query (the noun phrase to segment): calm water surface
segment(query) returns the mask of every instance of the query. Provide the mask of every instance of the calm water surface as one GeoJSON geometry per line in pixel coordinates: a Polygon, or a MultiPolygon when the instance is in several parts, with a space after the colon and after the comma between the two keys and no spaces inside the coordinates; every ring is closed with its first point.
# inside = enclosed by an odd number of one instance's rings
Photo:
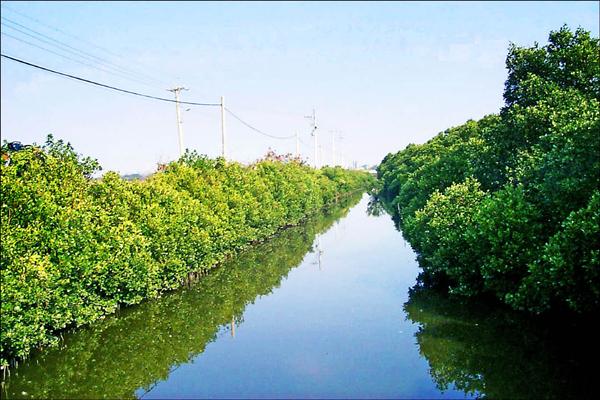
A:
{"type": "Polygon", "coordinates": [[[424,290],[411,290],[419,271],[414,254],[387,215],[371,216],[367,214],[368,197],[364,196],[357,205],[338,208],[299,227],[291,229],[226,263],[192,286],[120,312],[91,327],[66,334],[61,348],[40,351],[13,372],[3,385],[2,397],[118,398],[387,398],[556,397],[569,397],[592,392],[591,375],[571,339],[549,335],[548,330],[510,311],[458,302],[424,290]]]}

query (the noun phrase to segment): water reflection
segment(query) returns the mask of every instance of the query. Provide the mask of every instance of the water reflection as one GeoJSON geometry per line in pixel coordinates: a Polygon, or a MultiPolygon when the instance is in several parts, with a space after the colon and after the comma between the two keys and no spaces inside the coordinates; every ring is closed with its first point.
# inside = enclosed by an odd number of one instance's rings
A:
{"type": "Polygon", "coordinates": [[[575,321],[568,322],[564,319],[540,320],[496,306],[451,299],[435,291],[416,287],[410,291],[409,301],[404,306],[407,317],[420,326],[415,336],[422,356],[426,358],[430,367],[430,373],[440,391],[454,388],[473,395],[492,398],[590,398],[596,391],[592,376],[595,372],[590,351],[595,347],[596,339],[592,337],[594,330],[575,321]]]}
{"type": "MultiPolygon", "coordinates": [[[[244,253],[202,278],[190,288],[168,294],[161,299],[125,309],[101,322],[67,335],[59,348],[42,351],[20,366],[3,384],[2,398],[135,398],[151,389],[156,383],[167,378],[172,371],[202,353],[207,345],[223,334],[235,335],[236,324],[241,323],[245,308],[259,297],[270,293],[281,284],[291,269],[300,264],[306,253],[313,250],[312,244],[317,234],[326,230],[337,220],[347,214],[350,207],[360,200],[360,194],[300,226],[282,231],[278,236],[244,253]]],[[[319,260],[321,249],[317,249],[319,260]]]]}
{"type": "Polygon", "coordinates": [[[371,195],[367,206],[367,214],[371,216],[380,216],[386,214],[386,209],[384,203],[377,197],[373,195],[371,195]]]}
{"type": "Polygon", "coordinates": [[[390,217],[394,224],[394,226],[399,233],[402,234],[400,223],[401,222],[399,212],[398,214],[399,208],[395,207],[391,202],[385,199],[380,197],[376,194],[371,194],[369,198],[369,202],[367,208],[367,214],[373,216],[377,216],[386,215],[390,217]]]}
{"type": "MultiPolygon", "coordinates": [[[[409,299],[403,306],[408,319],[419,326],[415,334],[420,354],[428,361],[430,374],[438,389],[442,392],[452,389],[461,391],[470,396],[496,398],[591,398],[597,391],[594,381],[596,369],[593,356],[596,352],[596,331],[589,321],[578,321],[573,315],[565,316],[557,315],[543,318],[517,312],[488,299],[467,299],[450,296],[428,286],[420,273],[416,285],[409,292],[409,299]]],[[[384,199],[371,197],[368,208],[369,215],[388,214],[401,235],[400,220],[396,209],[384,199]]]]}
{"type": "Polygon", "coordinates": [[[298,228],[286,230],[270,241],[234,259],[188,288],[125,310],[93,326],[66,336],[61,348],[43,351],[11,373],[1,398],[30,397],[57,398],[233,398],[458,398],[481,397],[504,398],[542,398],[593,397],[595,329],[563,319],[539,320],[492,305],[462,301],[413,286],[419,270],[410,247],[403,242],[387,216],[371,217],[365,214],[366,200],[326,234],[321,234],[346,213],[359,198],[298,228]]]}

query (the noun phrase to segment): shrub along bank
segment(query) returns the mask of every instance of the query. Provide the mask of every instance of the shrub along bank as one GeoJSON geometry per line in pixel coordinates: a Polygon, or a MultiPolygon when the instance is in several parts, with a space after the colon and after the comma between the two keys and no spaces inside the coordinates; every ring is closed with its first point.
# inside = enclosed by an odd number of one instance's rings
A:
{"type": "Polygon", "coordinates": [[[394,213],[407,239],[416,251],[423,270],[422,281],[467,296],[492,295],[515,308],[539,313],[551,310],[565,309],[581,313],[599,310],[600,303],[600,41],[581,29],[574,31],[565,27],[550,33],[548,45],[522,48],[511,45],[506,62],[508,73],[504,95],[506,105],[499,113],[446,130],[423,145],[410,145],[400,152],[387,155],[377,170],[382,184],[380,195],[394,213]]]}
{"type": "Polygon", "coordinates": [[[30,393],[26,397],[48,399],[136,399],[144,397],[143,393],[150,390],[179,365],[191,362],[204,352],[209,343],[216,340],[224,330],[243,323],[245,308],[261,296],[266,296],[280,286],[290,271],[301,264],[307,253],[311,251],[315,237],[328,229],[339,219],[347,215],[350,208],[360,201],[361,193],[341,198],[338,203],[312,216],[298,226],[283,230],[272,238],[249,249],[224,262],[188,289],[165,293],[159,301],[147,301],[127,309],[67,336],[59,348],[49,349],[29,360],[19,363],[18,375],[14,374],[5,382],[6,398],[19,398],[22,392],[30,393]],[[103,373],[80,373],[82,369],[92,368],[103,373]]]}
{"type": "Polygon", "coordinates": [[[1,232],[2,247],[1,268],[2,280],[1,363],[6,366],[9,359],[26,357],[34,347],[56,343],[57,332],[69,326],[86,324],[113,312],[120,306],[134,304],[178,287],[190,272],[204,272],[233,253],[274,234],[279,228],[300,223],[307,215],[318,211],[342,195],[366,189],[374,183],[368,173],[332,168],[313,169],[293,160],[275,161],[265,160],[246,166],[218,159],[214,160],[188,152],[180,160],[142,181],[125,181],[113,172],[108,172],[100,179],[90,179],[99,166],[94,160],[79,157],[70,146],[50,138],[42,149],[34,147],[12,153],[10,164],[1,166],[1,232]]]}

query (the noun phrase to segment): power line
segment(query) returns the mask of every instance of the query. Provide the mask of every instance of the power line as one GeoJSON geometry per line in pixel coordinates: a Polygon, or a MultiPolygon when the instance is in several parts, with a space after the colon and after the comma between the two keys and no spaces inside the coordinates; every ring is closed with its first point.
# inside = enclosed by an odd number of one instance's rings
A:
{"type": "Polygon", "coordinates": [[[1,17],[2,19],[11,24],[19,26],[33,34],[29,33],[10,25],[8,25],[4,22],[1,23],[4,27],[9,28],[36,40],[49,45],[76,56],[94,63],[98,63],[103,65],[110,69],[118,72],[120,76],[146,85],[150,82],[157,82],[155,79],[146,77],[141,74],[136,73],[101,58],[69,45],[43,34],[7,19],[5,17],[1,17]]]}
{"type": "Polygon", "coordinates": [[[295,113],[287,111],[279,110],[271,108],[270,107],[267,111],[263,108],[257,108],[245,106],[241,107],[245,110],[253,112],[262,112],[271,114],[276,115],[291,117],[298,119],[304,118],[303,117],[303,115],[299,113],[295,113]]]}
{"type": "Polygon", "coordinates": [[[18,41],[37,48],[47,52],[58,56],[73,62],[104,72],[117,76],[146,85],[148,85],[140,81],[135,80],[111,71],[105,69],[89,63],[81,61],[59,53],[36,44],[9,34],[5,32],[1,32],[2,35],[6,36],[18,41]]]}
{"type": "MultiPolygon", "coordinates": [[[[178,102],[175,100],[153,96],[119,88],[79,77],[54,70],[31,63],[9,56],[4,54],[0,54],[3,57],[22,64],[48,72],[80,81],[94,85],[117,91],[129,94],[152,99],[162,101],[173,103],[177,103],[178,102]]],[[[220,103],[209,103],[189,102],[179,101],[178,103],[183,104],[201,106],[220,106],[220,103]]]]}
{"type": "Polygon", "coordinates": [[[246,122],[226,107],[224,109],[232,116],[244,125],[250,129],[260,134],[271,138],[283,140],[294,138],[295,138],[295,135],[285,136],[278,136],[269,134],[262,131],[258,129],[246,122]]]}
{"type": "MultiPolygon", "coordinates": [[[[109,61],[90,53],[65,43],[52,37],[42,33],[4,17],[0,18],[9,23],[20,27],[35,34],[58,44],[58,46],[65,47],[76,51],[78,56],[82,57],[95,59],[95,62],[99,62],[103,64],[110,65],[114,68],[120,70],[125,73],[136,76],[139,75],[150,81],[158,82],[162,82],[162,81],[119,65],[109,61]]],[[[10,28],[18,31],[29,36],[32,36],[12,26],[4,25],[10,28]]],[[[42,41],[41,39],[37,38],[35,39],[42,41]]],[[[57,46],[55,43],[51,45],[57,46]]]]}
{"type": "MultiPolygon", "coordinates": [[[[74,59],[41,46],[3,32],[2,34],[16,40],[74,62],[123,78],[150,86],[146,83],[131,76],[149,81],[166,83],[164,81],[119,65],[56,39],[5,17],[0,17],[4,21],[22,28],[36,36],[2,22],[3,26],[14,30],[22,34],[88,61],[105,66],[115,71],[110,71],[91,64],[74,59]]],[[[166,102],[197,106],[222,106],[224,110],[248,128],[264,136],[275,139],[284,140],[295,138],[296,135],[283,136],[271,135],[251,125],[220,103],[209,103],[187,102],[169,99],[136,92],[97,82],[51,69],[6,55],[1,53],[1,57],[38,69],[82,82],[133,95],[166,102]]],[[[86,44],[123,60],[124,57],[112,51],[57,28],[2,4],[3,8],[45,27],[86,44]]],[[[134,63],[146,69],[146,66],[134,61],[134,63]]],[[[298,140],[305,146],[310,147],[301,140],[298,140]]]]}
{"type": "Polygon", "coordinates": [[[299,139],[299,142],[306,147],[310,149],[311,147],[311,146],[307,144],[301,139],[299,139]]]}
{"type": "MultiPolygon", "coordinates": [[[[4,54],[0,54],[4,58],[38,69],[51,73],[97,86],[133,95],[166,102],[190,105],[199,106],[221,106],[221,103],[206,103],[179,101],[145,94],[132,91],[101,83],[51,69],[13,57],[4,54]]],[[[225,111],[227,112],[237,120],[250,129],[260,134],[274,139],[285,140],[295,138],[295,135],[281,136],[272,135],[256,128],[245,121],[234,113],[229,108],[224,107],[225,111]]],[[[50,52],[69,59],[68,57],[62,55],[12,36],[3,32],[2,34],[16,39],[50,52]]],[[[300,140],[301,143],[306,146],[304,142],[300,140]]],[[[79,62],[80,61],[70,59],[73,61],[79,62]]]]}
{"type": "Polygon", "coordinates": [[[106,52],[115,56],[120,57],[119,55],[113,53],[109,50],[93,43],[87,41],[60,29],[47,24],[37,19],[27,15],[19,11],[13,9],[3,4],[4,8],[14,13],[26,18],[39,24],[46,27],[70,37],[76,39],[106,52]]]}
{"type": "Polygon", "coordinates": [[[40,49],[50,53],[64,58],[68,60],[82,64],[87,66],[94,67],[90,64],[88,64],[61,54],[49,49],[47,49],[43,47],[22,39],[12,35],[5,32],[0,32],[0,34],[18,41],[29,45],[40,49]]]}
{"type": "MultiPolygon", "coordinates": [[[[121,55],[101,46],[55,27],[14,9],[7,6],[3,3],[2,5],[4,9],[9,10],[9,11],[27,19],[37,23],[39,25],[43,26],[59,33],[63,35],[71,38],[95,48],[120,59],[123,60],[124,56],[121,55]]],[[[148,66],[142,64],[133,60],[128,60],[129,64],[133,62],[144,69],[148,69],[148,66]]],[[[167,82],[161,79],[154,78],[149,75],[145,75],[151,78],[155,81],[165,84],[169,84],[167,82]]],[[[154,68],[155,72],[160,72],[155,69],[154,68]]],[[[135,73],[137,72],[132,70],[131,71],[135,73]]]]}
{"type": "MultiPolygon", "coordinates": [[[[74,47],[22,25],[12,21],[2,16],[1,19],[7,22],[18,26],[28,31],[33,33],[33,35],[20,29],[2,22],[1,24],[6,27],[21,33],[36,40],[54,47],[66,52],[95,63],[100,63],[113,70],[118,71],[119,76],[147,85],[149,81],[160,82],[152,78],[146,77],[142,74],[136,73],[113,63],[74,47]]],[[[105,72],[114,73],[109,71],[105,72]]]]}

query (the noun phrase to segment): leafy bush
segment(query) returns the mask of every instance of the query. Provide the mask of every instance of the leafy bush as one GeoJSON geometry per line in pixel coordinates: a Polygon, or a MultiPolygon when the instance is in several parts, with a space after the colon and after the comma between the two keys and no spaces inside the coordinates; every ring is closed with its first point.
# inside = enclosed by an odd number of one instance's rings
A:
{"type": "MultiPolygon", "coordinates": [[[[5,366],[10,358],[26,356],[35,346],[54,344],[58,331],[69,326],[88,324],[124,305],[135,304],[180,286],[188,274],[207,270],[230,255],[276,233],[279,228],[297,224],[340,196],[369,188],[374,180],[368,173],[340,169],[314,170],[293,160],[263,160],[247,167],[220,159],[212,160],[191,152],[145,180],[125,181],[112,171],[97,179],[90,178],[99,167],[94,160],[79,157],[69,145],[50,137],[43,148],[32,147],[10,154],[10,164],[1,166],[1,224],[2,254],[0,268],[2,281],[1,364],[5,366]]],[[[9,153],[6,143],[1,151],[9,153]]]]}
{"type": "Polygon", "coordinates": [[[524,48],[511,45],[507,59],[508,78],[505,84],[505,106],[500,113],[447,130],[422,145],[409,145],[405,150],[386,156],[378,169],[381,188],[379,194],[415,249],[424,272],[422,281],[447,287],[452,292],[470,296],[490,294],[516,308],[539,313],[564,307],[576,312],[592,312],[600,307],[598,192],[600,185],[600,41],[581,29],[574,31],[563,27],[549,35],[549,45],[524,48]]]}
{"type": "Polygon", "coordinates": [[[415,216],[406,223],[407,238],[412,242],[419,253],[419,261],[425,272],[436,280],[446,282],[450,290],[457,293],[468,294],[480,293],[482,284],[481,273],[478,268],[477,252],[474,247],[478,242],[478,238],[473,235],[478,233],[470,228],[475,222],[477,208],[485,198],[485,194],[476,180],[469,179],[462,183],[453,185],[447,188],[444,193],[434,192],[423,209],[416,212],[415,216]]]}
{"type": "Polygon", "coordinates": [[[300,264],[311,248],[316,235],[327,230],[363,197],[359,193],[342,199],[333,206],[310,217],[299,226],[284,230],[275,237],[223,262],[219,267],[200,277],[193,276],[195,284],[187,290],[167,292],[159,301],[148,301],[121,311],[84,329],[65,335],[59,347],[47,350],[33,358],[19,363],[18,374],[13,373],[5,383],[3,397],[13,398],[23,397],[22,392],[28,393],[27,397],[51,399],[73,398],[80,399],[94,399],[105,398],[132,399],[139,398],[139,389],[146,391],[162,380],[177,366],[194,360],[224,330],[243,322],[245,308],[261,296],[267,295],[280,286],[290,271],[300,264]],[[103,373],[82,374],[80,371],[92,368],[103,373]]]}
{"type": "Polygon", "coordinates": [[[543,247],[540,257],[529,264],[529,275],[522,281],[518,291],[514,294],[508,297],[508,302],[517,308],[524,309],[530,308],[544,310],[552,305],[568,308],[572,310],[593,311],[598,309],[600,305],[600,271],[598,267],[600,263],[600,191],[595,191],[588,204],[583,208],[570,214],[561,225],[561,229],[552,236],[543,247]]]}

